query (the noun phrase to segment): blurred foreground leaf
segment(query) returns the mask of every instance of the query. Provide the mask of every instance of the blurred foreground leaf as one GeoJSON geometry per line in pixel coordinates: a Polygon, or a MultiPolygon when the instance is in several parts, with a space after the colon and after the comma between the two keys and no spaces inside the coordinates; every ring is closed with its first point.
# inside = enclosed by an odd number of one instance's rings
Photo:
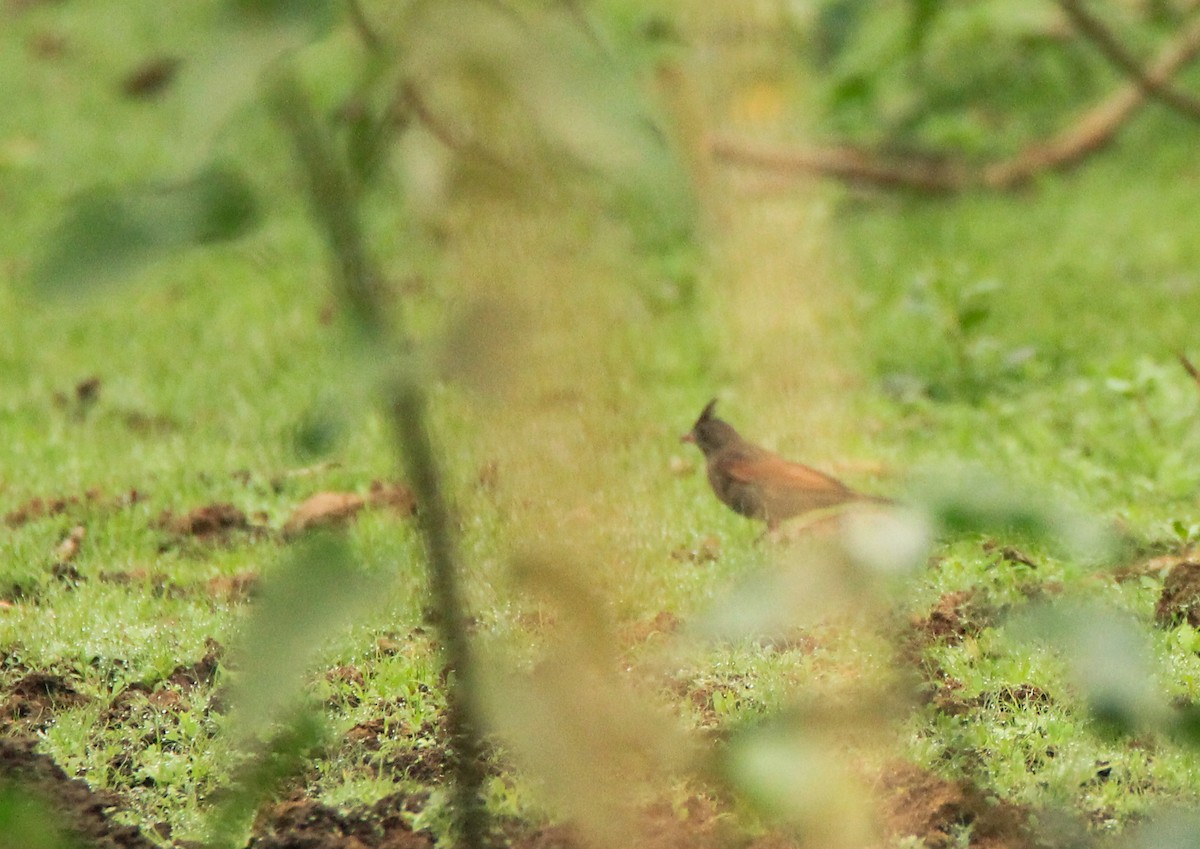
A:
{"type": "Polygon", "coordinates": [[[198,53],[188,58],[180,75],[177,95],[184,107],[184,119],[171,147],[179,167],[187,172],[213,155],[214,141],[228,129],[234,118],[257,100],[264,74],[283,59],[329,32],[338,19],[342,4],[331,0],[226,0],[221,6],[219,20],[223,25],[198,53]]]}
{"type": "MultiPolygon", "coordinates": [[[[689,175],[678,156],[665,121],[647,96],[651,86],[626,57],[607,50],[594,21],[582,21],[582,11],[563,5],[525,7],[447,0],[415,4],[406,22],[403,62],[409,85],[424,124],[457,156],[458,171],[445,170],[445,178],[459,176],[459,186],[476,192],[486,174],[526,193],[532,188],[543,197],[582,187],[607,213],[625,222],[638,252],[656,260],[657,276],[669,279],[671,291],[686,292],[691,285],[697,205],[689,175]]],[[[418,186],[421,161],[408,162],[411,183],[418,186]]],[[[663,288],[658,280],[649,293],[663,288]]]]}
{"type": "Polygon", "coordinates": [[[287,563],[269,578],[241,633],[229,664],[237,673],[231,692],[230,726],[237,746],[250,756],[214,810],[209,821],[210,846],[217,849],[239,845],[251,814],[276,786],[303,767],[326,733],[321,716],[302,702],[307,674],[330,640],[375,607],[385,595],[385,579],[366,574],[355,563],[343,538],[323,533],[300,543],[287,563]],[[267,743],[258,741],[270,732],[267,743]]]}
{"type": "Polygon", "coordinates": [[[324,33],[337,20],[338,10],[342,4],[336,0],[225,0],[224,9],[227,19],[236,24],[281,28],[295,28],[314,37],[324,33]]]}
{"type": "Polygon", "coordinates": [[[322,717],[313,709],[302,709],[292,716],[289,721],[244,763],[230,784],[222,788],[215,807],[208,819],[208,838],[206,842],[209,849],[229,849],[243,845],[253,815],[264,800],[274,793],[289,779],[310,765],[314,752],[326,739],[327,729],[322,717]]]}
{"type": "Polygon", "coordinates": [[[61,819],[44,800],[34,793],[18,784],[4,782],[0,784],[0,849],[76,849],[80,843],[64,834],[60,828],[61,819]]]}
{"type": "Polygon", "coordinates": [[[188,247],[233,239],[250,231],[257,223],[259,209],[253,190],[242,173],[224,166],[210,166],[184,182],[162,187],[95,188],[74,199],[61,223],[49,239],[46,251],[34,273],[35,286],[44,294],[71,292],[115,280],[169,252],[188,247]]]}
{"type": "Polygon", "coordinates": [[[725,756],[725,770],[732,784],[759,808],[799,830],[806,839],[804,844],[830,848],[867,846],[872,831],[865,789],[852,773],[843,741],[826,729],[807,727],[811,724],[783,716],[738,734],[730,743],[725,756]]]}
{"type": "Polygon", "coordinates": [[[1072,681],[1082,693],[1094,718],[1108,731],[1122,733],[1164,727],[1172,717],[1166,698],[1156,678],[1150,637],[1133,617],[1102,605],[1063,602],[1036,607],[1012,620],[1007,627],[1016,637],[1044,644],[1060,654],[1072,681]]]}
{"type": "Polygon", "coordinates": [[[366,574],[355,564],[344,540],[334,535],[318,535],[301,544],[285,566],[269,578],[244,627],[231,664],[238,671],[232,694],[232,726],[243,740],[252,740],[283,714],[291,710],[304,690],[305,675],[330,639],[361,618],[384,598],[385,579],[366,574]]]}
{"type": "Polygon", "coordinates": [[[1055,500],[1035,486],[1022,487],[978,467],[945,466],[928,470],[913,487],[914,500],[928,511],[932,525],[940,533],[959,534],[984,533],[1010,533],[1058,545],[1073,556],[1090,561],[1104,560],[1114,555],[1117,539],[1110,528],[1055,500]]]}
{"type": "Polygon", "coordinates": [[[1128,849],[1193,849],[1200,844],[1200,814],[1193,810],[1175,809],[1160,812],[1144,823],[1131,830],[1123,839],[1122,844],[1128,849]]]}
{"type": "Polygon", "coordinates": [[[784,636],[799,628],[844,615],[869,616],[897,592],[903,590],[914,570],[925,564],[933,532],[924,514],[904,509],[868,507],[817,518],[807,523],[799,522],[782,532],[787,533],[768,565],[745,576],[709,610],[698,626],[700,634],[713,639],[728,640],[784,636]]]}
{"type": "Polygon", "coordinates": [[[541,658],[528,674],[507,670],[505,660],[482,664],[489,676],[487,707],[492,722],[522,764],[541,781],[549,802],[585,834],[588,845],[604,848],[645,845],[638,809],[680,770],[692,754],[674,719],[651,695],[620,673],[622,665],[602,600],[580,578],[554,560],[531,557],[514,565],[514,576],[556,623],[541,658]]]}

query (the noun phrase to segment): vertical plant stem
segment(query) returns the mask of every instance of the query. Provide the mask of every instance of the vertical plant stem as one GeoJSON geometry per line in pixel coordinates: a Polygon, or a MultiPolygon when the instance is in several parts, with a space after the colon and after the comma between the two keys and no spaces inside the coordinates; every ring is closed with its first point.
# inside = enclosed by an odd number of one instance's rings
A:
{"type": "Polygon", "coordinates": [[[455,748],[456,815],[463,845],[469,849],[478,849],[484,845],[487,827],[480,791],[483,782],[482,753],[477,724],[479,688],[467,634],[467,625],[459,578],[460,572],[450,514],[442,491],[435,449],[429,432],[425,394],[415,381],[402,379],[393,387],[390,401],[393,419],[409,479],[418,500],[418,518],[425,542],[436,624],[442,640],[447,679],[449,710],[448,723],[455,748]]]}
{"type": "Polygon", "coordinates": [[[271,102],[278,119],[288,133],[306,181],[312,215],[328,243],[340,292],[356,324],[375,346],[387,353],[397,348],[407,359],[393,377],[386,400],[406,474],[418,502],[418,520],[426,551],[435,624],[440,634],[446,671],[449,731],[454,752],[455,788],[454,813],[463,847],[481,849],[488,829],[480,794],[483,778],[477,717],[477,682],[467,634],[454,534],[429,427],[426,396],[419,373],[411,364],[411,345],[400,320],[390,321],[379,291],[380,275],[371,258],[361,226],[357,198],[346,171],[314,111],[306,93],[292,75],[284,71],[271,88],[271,102]]]}

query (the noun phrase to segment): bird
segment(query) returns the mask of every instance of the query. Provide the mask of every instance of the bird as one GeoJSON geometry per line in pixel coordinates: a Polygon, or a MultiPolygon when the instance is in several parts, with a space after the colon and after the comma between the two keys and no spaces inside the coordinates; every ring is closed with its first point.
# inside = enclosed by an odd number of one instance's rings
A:
{"type": "Polygon", "coordinates": [[[712,399],[705,407],[690,431],[681,437],[681,441],[696,444],[705,456],[708,481],[718,499],[743,517],[766,522],[768,531],[774,531],[780,522],[813,511],[858,502],[892,503],[888,499],[857,492],[836,479],[806,465],[788,460],[773,452],[747,441],[729,424],[715,415],[716,399],[712,399]]]}

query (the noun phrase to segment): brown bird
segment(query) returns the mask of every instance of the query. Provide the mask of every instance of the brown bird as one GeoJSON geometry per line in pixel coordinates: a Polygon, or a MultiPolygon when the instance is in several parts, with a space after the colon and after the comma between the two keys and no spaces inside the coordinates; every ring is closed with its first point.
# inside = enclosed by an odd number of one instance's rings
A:
{"type": "Polygon", "coordinates": [[[805,465],[787,460],[772,452],[744,440],[730,424],[714,416],[715,398],[705,408],[689,433],[681,437],[682,441],[696,444],[705,455],[708,479],[719,500],[741,515],[766,522],[769,530],[774,530],[781,521],[812,511],[848,503],[864,501],[887,503],[888,499],[858,493],[834,478],[805,465]]]}

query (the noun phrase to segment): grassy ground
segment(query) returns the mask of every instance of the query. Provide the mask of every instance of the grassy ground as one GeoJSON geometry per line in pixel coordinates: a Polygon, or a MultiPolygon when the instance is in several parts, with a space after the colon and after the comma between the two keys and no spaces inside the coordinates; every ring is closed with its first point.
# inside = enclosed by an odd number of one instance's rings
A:
{"type": "MultiPolygon", "coordinates": [[[[1094,165],[1013,196],[924,201],[805,186],[781,190],[750,175],[722,174],[710,199],[709,255],[694,308],[654,309],[635,285],[648,273],[620,225],[591,210],[472,197],[444,211],[445,257],[428,269],[405,253],[386,210],[374,222],[382,259],[408,304],[418,335],[431,341],[482,298],[515,330],[482,356],[480,392],[439,380],[433,403],[461,534],[477,643],[499,673],[491,685],[494,721],[509,732],[506,763],[488,782],[489,805],[504,817],[540,819],[546,801],[594,825],[614,812],[581,804],[597,791],[572,766],[597,761],[621,775],[632,748],[653,751],[683,775],[698,731],[725,739],[763,719],[854,705],[850,725],[806,719],[818,732],[774,746],[769,730],[733,752],[728,781],[772,811],[791,790],[843,804],[835,770],[849,738],[866,774],[898,758],[1044,813],[1063,811],[1101,833],[1118,830],[1162,804],[1195,802],[1200,786],[1192,750],[1151,717],[1137,733],[1105,734],[1085,709],[1092,681],[1003,615],[1061,592],[1126,612],[1152,653],[1146,693],[1190,705],[1200,684],[1195,628],[1153,626],[1163,576],[1154,570],[1120,583],[1097,572],[1196,542],[1200,391],[1174,359],[1177,348],[1200,356],[1189,333],[1200,310],[1192,130],[1155,113],[1094,165]],[[812,573],[802,554],[757,543],[758,530],[718,505],[678,437],[714,394],[745,434],[872,490],[904,497],[931,475],[952,483],[979,464],[1025,500],[1070,505],[1125,540],[1116,564],[1017,533],[946,533],[926,565],[876,597],[783,580],[812,573]],[[788,619],[781,638],[707,641],[704,629],[779,615],[788,619]],[[754,746],[764,741],[821,777],[765,767],[754,746]],[[936,635],[931,608],[950,624],[936,635]]],[[[324,284],[325,261],[293,192],[286,157],[270,156],[255,177],[272,207],[268,227],[243,243],[158,264],[136,283],[72,302],[38,302],[25,284],[33,254],[62,200],[77,186],[170,172],[179,106],[170,97],[144,102],[121,95],[121,77],[149,56],[187,49],[204,16],[110,15],[88,5],[4,6],[0,77],[22,81],[0,96],[0,198],[11,226],[0,231],[0,425],[0,508],[11,515],[0,546],[0,679],[9,733],[29,735],[70,773],[120,794],[120,816],[165,843],[201,836],[205,804],[233,772],[220,702],[229,671],[206,677],[191,666],[237,640],[249,585],[280,568],[291,548],[278,531],[304,497],[327,490],[367,493],[372,481],[396,479],[387,427],[372,405],[372,369],[348,343],[324,284]],[[206,541],[170,523],[195,507],[231,502],[254,526],[206,541]],[[14,696],[33,673],[52,675],[58,696],[43,710],[14,696]],[[56,570],[56,546],[77,525],[87,530],[78,554],[56,570]],[[329,432],[329,450],[314,455],[305,433],[329,432]]],[[[391,577],[387,597],[325,649],[309,689],[328,717],[330,743],[292,785],[331,805],[364,805],[399,790],[412,795],[415,827],[444,829],[441,684],[432,637],[423,620],[423,575],[412,520],[377,508],[364,512],[346,533],[368,570],[391,577]]],[[[765,132],[785,119],[748,86],[718,89],[708,105],[718,121],[765,132]]],[[[265,120],[251,110],[220,143],[249,157],[279,146],[265,120]]],[[[662,792],[676,805],[699,793],[693,777],[662,792]]],[[[828,811],[782,807],[804,825],[828,811]]],[[[599,785],[622,801],[621,781],[599,785]]]]}

